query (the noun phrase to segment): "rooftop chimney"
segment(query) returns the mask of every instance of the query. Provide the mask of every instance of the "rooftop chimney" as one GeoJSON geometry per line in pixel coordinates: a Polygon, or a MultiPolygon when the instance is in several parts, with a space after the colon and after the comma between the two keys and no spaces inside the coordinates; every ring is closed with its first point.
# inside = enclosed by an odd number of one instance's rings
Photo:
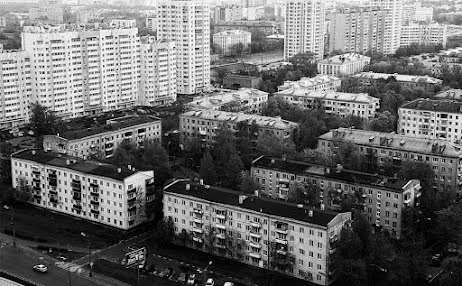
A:
{"type": "Polygon", "coordinates": [[[36,155],[36,150],[32,150],[32,155],[36,155]]]}
{"type": "Polygon", "coordinates": [[[275,164],[275,159],[273,157],[271,160],[271,164],[275,164]]]}
{"type": "Polygon", "coordinates": [[[189,191],[191,186],[188,182],[185,186],[185,188],[188,192],[189,191]]]}
{"type": "Polygon", "coordinates": [[[310,209],[308,215],[310,216],[308,217],[313,217],[313,211],[314,210],[310,209]]]}
{"type": "Polygon", "coordinates": [[[320,208],[322,212],[323,211],[325,210],[325,205],[324,204],[320,204],[320,208]]]}
{"type": "Polygon", "coordinates": [[[204,183],[203,179],[200,179],[199,181],[200,185],[204,185],[204,183]]]}
{"type": "Polygon", "coordinates": [[[132,167],[129,163],[128,166],[127,166],[129,170],[132,170],[132,167]]]}
{"type": "Polygon", "coordinates": [[[66,161],[66,165],[70,165],[70,160],[68,158],[66,161]]]}
{"type": "Polygon", "coordinates": [[[246,195],[239,195],[239,204],[242,204],[247,197],[246,195]]]}
{"type": "Polygon", "coordinates": [[[117,168],[117,172],[120,173],[121,173],[121,168],[117,168]]]}

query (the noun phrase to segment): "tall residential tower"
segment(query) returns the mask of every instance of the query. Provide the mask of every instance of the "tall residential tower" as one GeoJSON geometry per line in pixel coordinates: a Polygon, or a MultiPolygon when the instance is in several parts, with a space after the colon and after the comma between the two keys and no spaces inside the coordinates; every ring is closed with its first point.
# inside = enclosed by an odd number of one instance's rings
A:
{"type": "Polygon", "coordinates": [[[378,8],[387,10],[386,16],[383,25],[381,37],[382,37],[381,42],[384,44],[381,46],[382,50],[378,51],[387,54],[394,54],[396,50],[400,45],[400,40],[402,20],[403,4],[403,0],[371,0],[370,5],[378,8]]]}

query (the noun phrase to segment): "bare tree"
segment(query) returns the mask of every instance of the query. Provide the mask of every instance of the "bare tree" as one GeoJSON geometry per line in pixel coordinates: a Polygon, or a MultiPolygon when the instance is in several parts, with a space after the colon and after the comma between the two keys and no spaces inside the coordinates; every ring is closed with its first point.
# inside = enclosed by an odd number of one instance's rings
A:
{"type": "Polygon", "coordinates": [[[216,238],[215,228],[210,225],[204,234],[204,244],[203,246],[205,251],[212,254],[214,253],[214,245],[216,238]]]}
{"type": "Polygon", "coordinates": [[[295,262],[295,257],[287,251],[287,245],[283,246],[278,245],[276,242],[272,241],[269,245],[269,251],[270,255],[269,260],[269,265],[272,270],[278,271],[283,273],[287,273],[292,269],[295,262]]]}

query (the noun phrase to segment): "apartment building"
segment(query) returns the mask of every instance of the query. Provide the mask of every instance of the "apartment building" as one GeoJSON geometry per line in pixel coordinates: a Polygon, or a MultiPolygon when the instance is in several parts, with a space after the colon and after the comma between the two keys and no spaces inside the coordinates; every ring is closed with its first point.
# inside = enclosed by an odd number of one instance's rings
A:
{"type": "Polygon", "coordinates": [[[319,91],[334,91],[338,90],[341,86],[341,79],[337,77],[328,75],[317,75],[313,78],[303,77],[299,79],[301,80],[295,81],[284,81],[284,85],[278,86],[278,91],[289,90],[297,91],[299,90],[304,92],[319,91]]]}
{"type": "Polygon", "coordinates": [[[241,88],[238,90],[230,90],[222,89],[205,93],[201,96],[194,98],[192,102],[186,104],[185,107],[192,110],[198,110],[207,109],[234,112],[242,112],[250,114],[260,114],[262,111],[268,100],[268,93],[257,89],[245,88],[241,88]]]}
{"type": "Polygon", "coordinates": [[[98,113],[102,111],[118,109],[134,106],[138,102],[140,73],[140,46],[137,28],[92,29],[88,30],[76,28],[68,30],[63,26],[50,27],[26,26],[22,35],[22,47],[30,57],[32,71],[31,75],[32,85],[32,100],[36,101],[52,110],[60,117],[69,118],[98,113]]]}
{"type": "Polygon", "coordinates": [[[30,58],[24,51],[9,51],[0,49],[0,129],[6,128],[7,129],[21,126],[29,121],[29,106],[32,94],[30,58]]]}
{"type": "Polygon", "coordinates": [[[403,161],[418,161],[425,162],[432,166],[435,173],[434,186],[440,190],[450,189],[458,192],[462,191],[461,185],[462,163],[462,146],[444,140],[433,140],[398,134],[351,129],[339,128],[328,132],[322,135],[318,139],[318,150],[330,158],[337,152],[340,142],[349,142],[355,145],[358,149],[359,153],[365,155],[370,161],[382,166],[386,164],[390,164],[395,167],[400,167],[403,161]]]}
{"type": "Polygon", "coordinates": [[[360,72],[362,72],[365,66],[370,64],[370,57],[364,56],[359,54],[351,53],[346,53],[348,54],[337,55],[317,62],[317,69],[319,74],[337,76],[345,76],[354,74],[360,72]]]}
{"type": "Polygon", "coordinates": [[[157,31],[157,17],[156,15],[152,15],[152,16],[147,17],[145,21],[146,27],[152,31],[157,31]]]}
{"type": "Polygon", "coordinates": [[[262,82],[262,77],[249,76],[245,75],[233,74],[229,74],[231,75],[225,75],[223,78],[223,87],[225,88],[232,89],[247,88],[258,89],[260,86],[262,82]]]}
{"type": "Polygon", "coordinates": [[[224,22],[228,22],[240,20],[244,17],[244,13],[243,15],[244,10],[242,6],[236,5],[228,5],[224,6],[217,6],[213,9],[214,15],[214,23],[224,22]]]}
{"type": "Polygon", "coordinates": [[[297,54],[309,52],[312,52],[318,60],[323,58],[324,52],[324,33],[325,11],[325,1],[321,0],[290,0],[286,2],[285,30],[284,55],[285,61],[297,54]]]}
{"type": "Polygon", "coordinates": [[[380,46],[381,50],[377,51],[386,54],[394,54],[396,50],[400,45],[400,37],[402,21],[403,0],[370,0],[370,7],[373,7],[385,10],[387,10],[382,28],[382,32],[380,35],[381,38],[380,41],[383,44],[380,46]]]}
{"type": "Polygon", "coordinates": [[[29,203],[49,211],[62,213],[89,221],[124,230],[130,229],[145,221],[145,207],[146,197],[153,193],[154,171],[135,171],[131,166],[121,167],[100,162],[82,160],[74,157],[36,150],[22,150],[11,155],[12,177],[12,182],[18,196],[29,197],[29,203]],[[21,190],[20,186],[25,183],[28,190],[21,190]]]}
{"type": "Polygon", "coordinates": [[[420,195],[421,186],[419,180],[403,180],[343,169],[341,166],[334,168],[271,157],[262,156],[252,161],[251,173],[252,177],[258,186],[260,191],[275,199],[287,200],[295,193],[297,188],[305,189],[314,186],[319,190],[316,194],[319,198],[320,203],[327,209],[339,211],[342,202],[348,196],[354,197],[357,201],[358,206],[364,213],[371,224],[390,233],[394,237],[400,237],[402,229],[403,212],[406,207],[413,207],[418,204],[417,199],[420,195]]]}
{"type": "Polygon", "coordinates": [[[441,139],[459,143],[462,142],[462,102],[449,99],[419,99],[406,103],[399,108],[398,113],[399,117],[398,128],[398,132],[405,135],[414,136],[421,138],[434,139],[441,139]]]}
{"type": "Polygon", "coordinates": [[[368,86],[386,82],[392,80],[398,84],[403,88],[413,89],[417,88],[421,88],[428,91],[434,91],[442,86],[443,81],[439,79],[427,76],[404,75],[400,74],[391,74],[368,72],[362,72],[351,76],[357,79],[359,84],[366,85],[368,86]]]}
{"type": "Polygon", "coordinates": [[[383,31],[387,10],[370,7],[359,7],[357,8],[342,8],[337,10],[332,14],[331,19],[329,35],[329,52],[336,50],[341,50],[347,52],[355,52],[363,54],[369,51],[375,51],[375,52],[383,50],[383,44],[381,35],[383,31]]]}
{"type": "Polygon", "coordinates": [[[403,7],[403,22],[402,20],[403,25],[406,25],[412,22],[428,22],[426,23],[432,22],[433,18],[433,8],[431,7],[423,7],[421,6],[421,2],[416,2],[404,4],[403,7]]]}
{"type": "Polygon", "coordinates": [[[130,140],[140,146],[147,139],[161,141],[161,119],[153,116],[142,116],[140,117],[121,117],[107,120],[106,125],[85,129],[76,129],[68,131],[64,133],[53,135],[45,135],[43,139],[43,149],[45,150],[82,158],[110,158],[118,145],[124,140],[130,140]]]}
{"type": "Polygon", "coordinates": [[[435,99],[444,99],[451,100],[462,101],[462,89],[450,89],[439,93],[434,96],[435,99]]]}
{"type": "Polygon", "coordinates": [[[225,55],[229,55],[239,51],[235,50],[236,45],[242,44],[242,48],[241,53],[246,50],[250,46],[251,40],[251,33],[246,31],[240,30],[228,30],[213,34],[213,44],[221,48],[221,53],[225,55]]]}
{"type": "Polygon", "coordinates": [[[157,35],[158,39],[163,40],[172,40],[176,42],[177,56],[177,93],[188,95],[195,94],[209,89],[210,85],[210,9],[208,4],[204,1],[198,0],[168,0],[158,2],[157,11],[158,24],[157,35]]]}
{"type": "Polygon", "coordinates": [[[307,109],[318,110],[324,110],[325,113],[330,114],[337,115],[341,117],[345,117],[349,115],[354,115],[366,119],[374,118],[376,113],[380,107],[380,99],[370,96],[365,93],[361,93],[357,94],[353,93],[346,93],[334,91],[309,91],[307,92],[302,89],[288,89],[274,93],[274,96],[279,97],[290,103],[307,109]]]}
{"type": "Polygon", "coordinates": [[[416,43],[424,45],[435,44],[433,45],[441,44],[444,46],[446,46],[448,35],[447,31],[447,27],[445,24],[433,23],[428,24],[414,23],[409,23],[411,24],[401,26],[401,33],[400,46],[408,46],[413,43],[416,43]]]}
{"type": "Polygon", "coordinates": [[[179,116],[180,141],[184,143],[189,137],[199,136],[204,142],[211,143],[215,139],[217,130],[226,125],[231,131],[237,131],[237,123],[244,123],[250,125],[255,123],[258,127],[260,135],[265,134],[273,135],[281,139],[289,139],[294,132],[295,129],[298,128],[298,124],[287,120],[283,120],[279,117],[270,117],[252,114],[238,113],[213,110],[202,110],[198,111],[189,111],[184,113],[179,116]]]}
{"type": "Polygon", "coordinates": [[[332,256],[336,248],[335,242],[339,239],[341,230],[349,225],[351,218],[351,212],[339,213],[319,210],[280,201],[266,199],[256,196],[249,196],[230,190],[197,184],[185,181],[176,181],[164,188],[163,208],[165,217],[170,217],[174,222],[176,233],[186,232],[192,236],[193,242],[190,247],[205,251],[211,251],[215,254],[242,262],[253,266],[281,271],[279,267],[280,261],[289,260],[293,261],[284,274],[307,280],[318,285],[330,285],[335,279],[335,270],[332,256]]]}
{"type": "Polygon", "coordinates": [[[36,22],[46,23],[53,24],[63,23],[63,9],[61,0],[39,0],[37,4],[33,7],[29,8],[29,20],[36,22]]]}
{"type": "Polygon", "coordinates": [[[141,67],[141,77],[139,101],[140,104],[148,106],[166,106],[171,104],[176,101],[177,95],[177,70],[176,72],[177,64],[176,57],[177,53],[175,43],[174,41],[160,41],[151,36],[146,36],[141,38],[140,49],[141,55],[141,59],[140,63],[141,67]]]}
{"type": "Polygon", "coordinates": [[[227,30],[242,30],[249,31],[253,29],[257,29],[266,35],[271,35],[277,33],[280,29],[278,23],[274,21],[246,21],[242,20],[244,21],[239,21],[221,22],[214,25],[214,32],[219,32],[227,30]]]}

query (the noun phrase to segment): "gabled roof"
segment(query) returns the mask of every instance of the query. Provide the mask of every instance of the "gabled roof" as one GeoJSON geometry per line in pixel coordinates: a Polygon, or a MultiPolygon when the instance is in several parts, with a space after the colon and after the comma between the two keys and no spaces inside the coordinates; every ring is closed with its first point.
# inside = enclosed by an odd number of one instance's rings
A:
{"type": "Polygon", "coordinates": [[[440,112],[457,113],[461,113],[462,106],[462,102],[457,101],[448,99],[439,99],[437,100],[425,98],[425,99],[421,98],[404,104],[400,108],[417,110],[434,111],[440,112]]]}
{"type": "Polygon", "coordinates": [[[333,91],[309,91],[307,92],[303,90],[299,89],[286,89],[288,90],[283,90],[274,94],[277,96],[297,96],[314,99],[324,99],[329,100],[350,102],[367,103],[367,104],[380,101],[379,99],[368,95],[367,93],[348,93],[333,91]]]}
{"type": "Polygon", "coordinates": [[[427,76],[418,76],[412,75],[394,74],[378,73],[370,72],[362,72],[352,76],[352,77],[359,78],[364,78],[377,80],[380,79],[387,80],[392,77],[396,79],[396,81],[401,82],[416,82],[430,84],[442,84],[442,80],[427,76]]]}

